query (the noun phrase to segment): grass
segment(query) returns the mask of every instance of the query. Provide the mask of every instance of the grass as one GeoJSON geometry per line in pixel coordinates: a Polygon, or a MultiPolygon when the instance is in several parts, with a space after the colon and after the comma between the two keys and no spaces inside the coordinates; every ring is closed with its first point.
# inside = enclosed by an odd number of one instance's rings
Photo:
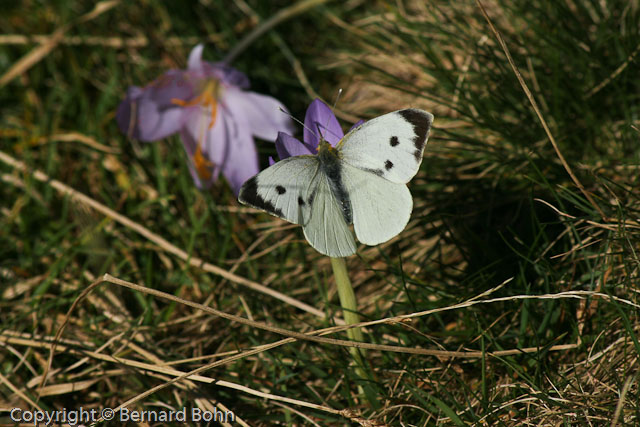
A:
{"type": "MultiPolygon", "coordinates": [[[[169,68],[183,67],[191,46],[207,38],[206,59],[218,60],[262,21],[288,6],[289,2],[238,1],[226,6],[214,1],[121,3],[83,20],[95,5],[88,1],[41,2],[0,4],[0,78],[37,44],[28,37],[51,34],[67,25],[62,41],[0,89],[0,284],[0,409],[114,408],[132,399],[129,410],[197,408],[233,411],[239,425],[632,425],[638,423],[639,320],[638,315],[638,183],[640,7],[631,1],[483,1],[559,147],[556,151],[476,2],[327,2],[290,19],[256,40],[233,64],[250,75],[253,90],[277,97],[299,118],[315,92],[332,101],[339,86],[346,89],[337,107],[342,118],[366,118],[411,105],[433,112],[436,118],[421,170],[410,185],[415,207],[410,224],[398,238],[377,247],[362,247],[347,263],[363,322],[390,319],[365,326],[370,396],[361,396],[363,381],[352,365],[346,334],[334,328],[316,339],[298,335],[335,327],[342,315],[329,261],[309,248],[298,228],[240,206],[223,180],[204,193],[193,186],[178,136],[148,145],[127,139],[115,126],[114,112],[129,85],[144,85],[169,68]],[[65,321],[50,368],[48,362],[52,342],[65,321]],[[581,191],[559,159],[558,150],[585,191],[581,191]],[[199,369],[198,376],[174,381],[184,373],[199,369]],[[256,283],[279,293],[270,297],[256,283]]],[[[272,143],[258,143],[263,166],[275,151],[272,143]]]]}

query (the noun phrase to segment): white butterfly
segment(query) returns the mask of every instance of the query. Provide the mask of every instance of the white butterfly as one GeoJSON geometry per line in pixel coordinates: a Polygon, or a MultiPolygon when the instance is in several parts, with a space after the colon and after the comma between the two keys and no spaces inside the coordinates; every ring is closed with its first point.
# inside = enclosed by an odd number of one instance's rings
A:
{"type": "Polygon", "coordinates": [[[315,250],[331,257],[344,257],[356,253],[356,245],[348,224],[353,224],[358,241],[368,245],[376,245],[387,241],[401,232],[408,223],[413,206],[413,200],[406,185],[418,171],[433,118],[433,114],[417,109],[406,109],[389,113],[366,122],[347,133],[334,148],[324,138],[320,142],[317,155],[300,155],[287,158],[272,165],[244,183],[239,193],[239,202],[262,210],[293,223],[302,225],[305,237],[315,250]]]}

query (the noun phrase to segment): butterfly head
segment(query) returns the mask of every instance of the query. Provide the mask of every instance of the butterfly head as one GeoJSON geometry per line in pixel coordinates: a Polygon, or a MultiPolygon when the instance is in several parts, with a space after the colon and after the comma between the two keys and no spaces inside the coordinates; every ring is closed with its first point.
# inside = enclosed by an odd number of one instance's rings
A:
{"type": "Polygon", "coordinates": [[[318,145],[317,150],[318,154],[321,158],[334,157],[336,158],[339,157],[339,151],[334,147],[325,139],[321,138],[318,145]]]}

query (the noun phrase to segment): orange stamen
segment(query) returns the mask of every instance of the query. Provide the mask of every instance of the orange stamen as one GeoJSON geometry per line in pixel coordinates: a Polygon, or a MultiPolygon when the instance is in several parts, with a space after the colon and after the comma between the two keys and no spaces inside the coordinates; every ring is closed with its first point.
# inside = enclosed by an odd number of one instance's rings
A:
{"type": "Polygon", "coordinates": [[[179,106],[184,107],[188,105],[188,101],[183,100],[175,98],[171,98],[171,103],[179,106]]]}
{"type": "Polygon", "coordinates": [[[210,107],[210,115],[211,117],[209,125],[210,130],[214,125],[216,120],[217,108],[218,84],[217,80],[208,80],[200,94],[188,101],[176,98],[171,98],[171,103],[183,107],[189,107],[199,105],[206,107],[210,107]]]}
{"type": "Polygon", "coordinates": [[[201,180],[207,181],[211,179],[213,171],[214,163],[204,157],[200,144],[197,145],[196,151],[193,157],[194,165],[197,173],[201,180]]]}
{"type": "MultiPolygon", "coordinates": [[[[185,100],[176,98],[171,98],[171,103],[183,107],[188,107],[197,106],[210,108],[210,121],[208,127],[209,130],[213,127],[216,121],[217,109],[217,99],[219,95],[219,84],[217,80],[212,79],[204,82],[204,86],[200,90],[198,95],[189,100],[185,100]]],[[[194,167],[200,179],[206,181],[211,179],[215,164],[205,157],[202,150],[202,142],[204,138],[204,129],[201,129],[199,140],[193,158],[194,167]]]]}
{"type": "Polygon", "coordinates": [[[211,101],[211,118],[209,126],[209,130],[210,129],[214,126],[216,118],[217,110],[217,103],[214,98],[211,101]]]}
{"type": "Polygon", "coordinates": [[[188,101],[176,98],[171,98],[171,103],[179,106],[184,107],[194,106],[200,104],[201,95],[199,95],[188,101]]]}

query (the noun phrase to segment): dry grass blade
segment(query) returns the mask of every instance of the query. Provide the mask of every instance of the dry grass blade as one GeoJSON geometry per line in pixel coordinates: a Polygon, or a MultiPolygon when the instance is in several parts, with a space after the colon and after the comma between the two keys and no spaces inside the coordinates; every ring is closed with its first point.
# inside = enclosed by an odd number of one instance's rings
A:
{"type": "Polygon", "coordinates": [[[611,295],[593,291],[567,291],[554,294],[530,295],[518,295],[494,298],[485,300],[471,300],[450,306],[434,309],[388,318],[364,322],[357,324],[338,327],[344,329],[351,327],[358,327],[371,326],[382,323],[387,323],[402,322],[406,320],[446,311],[459,309],[481,304],[486,304],[513,300],[558,299],[584,299],[588,297],[598,297],[615,301],[640,310],[640,305],[628,300],[611,295]]]}
{"type": "MultiPolygon", "coordinates": [[[[16,169],[33,175],[35,179],[47,183],[60,192],[90,207],[143,236],[168,252],[173,254],[193,267],[218,275],[234,283],[244,286],[261,293],[266,294],[320,318],[326,318],[325,313],[304,303],[265,286],[229,272],[221,268],[196,257],[191,256],[185,251],[177,247],[148,229],[83,194],[56,180],[51,178],[39,170],[32,171],[22,162],[15,159],[3,152],[0,152],[0,160],[16,169]]],[[[343,323],[343,319],[333,319],[339,324],[343,323]]]]}
{"type": "MultiPolygon", "coordinates": [[[[592,225],[596,227],[605,229],[611,231],[616,231],[619,227],[619,222],[612,224],[604,224],[589,220],[584,220],[585,223],[592,225]]],[[[534,198],[534,200],[544,204],[556,212],[560,216],[574,220],[577,218],[561,211],[550,203],[544,200],[538,198],[534,198]]],[[[625,223],[626,226],[638,228],[637,224],[629,223],[625,223]]],[[[580,221],[576,222],[577,225],[580,221]]],[[[603,219],[609,219],[608,217],[603,219]]]]}
{"type": "Polygon", "coordinates": [[[45,143],[53,141],[66,142],[79,142],[88,146],[96,150],[106,153],[116,154],[120,153],[120,149],[113,148],[99,142],[93,138],[78,132],[69,132],[67,133],[61,133],[52,135],[48,137],[42,137],[37,141],[41,143],[45,143]]]}
{"type": "Polygon", "coordinates": [[[555,151],[564,168],[574,183],[589,202],[602,218],[607,218],[602,210],[575,175],[560,150],[555,139],[552,134],[534,98],[515,63],[503,38],[493,24],[484,7],[480,0],[476,0],[477,4],[504,52],[511,67],[528,99],[531,104],[555,151]]]}
{"type": "MultiPolygon", "coordinates": [[[[114,48],[138,48],[150,45],[151,41],[146,36],[128,37],[75,36],[64,36],[57,44],[72,46],[94,46],[114,48]]],[[[37,34],[28,36],[20,34],[5,34],[0,36],[0,45],[21,45],[37,43],[42,44],[48,42],[52,35],[37,34]]],[[[223,38],[216,34],[210,34],[205,37],[168,37],[162,42],[168,46],[192,46],[204,41],[220,44],[224,42],[223,38]]]]}
{"type": "MultiPolygon", "coordinates": [[[[325,406],[312,403],[298,399],[295,399],[263,392],[238,384],[231,382],[194,374],[189,372],[185,373],[174,369],[161,367],[154,365],[132,361],[126,361],[134,364],[132,365],[145,370],[160,372],[176,377],[176,381],[182,379],[188,378],[192,380],[207,384],[211,384],[239,391],[262,398],[277,401],[290,403],[295,405],[309,408],[333,414],[341,414],[341,411],[325,406]]],[[[113,410],[117,411],[132,404],[149,395],[145,392],[143,395],[139,395],[124,402],[113,410]]]]}
{"type": "Polygon", "coordinates": [[[67,28],[63,27],[57,30],[40,45],[32,50],[20,59],[8,70],[0,77],[0,88],[1,88],[18,76],[25,72],[49,54],[58,44],[61,39],[62,39],[67,28]]]}
{"type": "MultiPolygon", "coordinates": [[[[0,89],[16,77],[22,74],[49,54],[59,43],[63,38],[65,33],[72,25],[65,25],[57,30],[39,46],[33,49],[19,60],[8,70],[0,77],[0,89]]],[[[120,1],[103,1],[96,4],[93,10],[79,18],[77,22],[86,22],[93,19],[116,6],[120,1]]]]}
{"type": "Polygon", "coordinates": [[[635,57],[640,51],[640,44],[636,48],[620,66],[606,79],[592,89],[586,94],[586,99],[594,95],[607,85],[614,79],[623,72],[626,67],[633,61],[635,57]]]}
{"type": "Polygon", "coordinates": [[[620,415],[624,406],[626,395],[631,387],[631,386],[636,379],[637,374],[636,376],[630,376],[625,382],[621,391],[619,399],[615,410],[611,427],[617,427],[620,415]]]}
{"type": "Polygon", "coordinates": [[[94,379],[90,380],[87,380],[70,383],[65,383],[52,385],[44,387],[39,391],[39,395],[42,396],[56,395],[75,392],[87,389],[99,381],[99,379],[94,379]]]}
{"type": "Polygon", "coordinates": [[[92,284],[83,290],[83,292],[74,301],[72,305],[67,312],[66,316],[64,317],[64,321],[60,327],[59,327],[53,342],[51,346],[50,352],[47,364],[43,373],[41,381],[39,385],[38,396],[41,392],[45,385],[48,375],[50,369],[52,365],[54,355],[57,344],[61,337],[69,321],[71,314],[79,302],[87,295],[96,287],[100,284],[100,280],[92,284]]]}
{"type": "Polygon", "coordinates": [[[5,376],[0,373],[0,383],[4,384],[10,391],[33,407],[38,409],[38,410],[42,411],[42,408],[35,402],[30,398],[23,392],[10,382],[5,376]]]}

